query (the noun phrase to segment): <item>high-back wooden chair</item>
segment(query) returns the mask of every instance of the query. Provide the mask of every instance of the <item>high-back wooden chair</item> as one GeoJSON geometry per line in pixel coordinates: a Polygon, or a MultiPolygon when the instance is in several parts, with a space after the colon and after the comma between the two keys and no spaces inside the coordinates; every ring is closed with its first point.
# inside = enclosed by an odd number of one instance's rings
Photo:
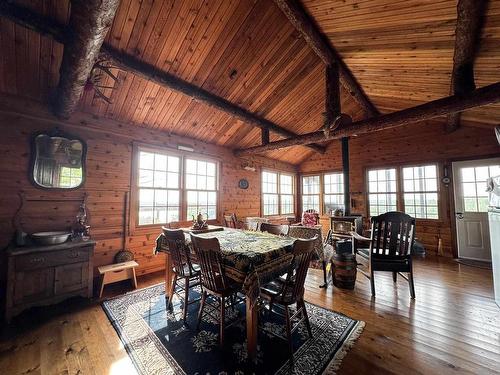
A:
{"type": "Polygon", "coordinates": [[[360,251],[356,254],[368,259],[369,263],[369,276],[371,283],[371,287],[372,295],[375,296],[375,290],[374,271],[385,271],[393,273],[393,281],[396,282],[398,273],[409,282],[410,292],[411,297],[415,298],[413,271],[411,254],[411,250],[415,239],[415,218],[412,217],[402,212],[393,211],[371,218],[371,238],[362,237],[358,234],[352,233],[354,238],[360,241],[367,241],[369,244],[368,254],[360,251]],[[400,273],[402,272],[408,273],[408,277],[400,273]]]}
{"type": "Polygon", "coordinates": [[[241,229],[244,227],[244,223],[238,219],[235,213],[232,213],[228,214],[224,214],[224,223],[225,227],[236,229],[241,229]]]}
{"type": "Polygon", "coordinates": [[[174,279],[171,286],[169,295],[171,296],[167,306],[172,308],[172,303],[173,295],[176,294],[183,300],[183,320],[186,320],[188,305],[189,305],[200,300],[200,299],[189,301],[189,290],[195,286],[200,285],[201,281],[201,274],[199,266],[191,262],[191,259],[188,246],[186,245],[184,233],[181,229],[172,229],[164,228],[163,231],[167,240],[168,248],[168,252],[172,262],[173,267],[174,279]],[[184,292],[183,296],[180,295],[179,290],[184,292]],[[179,283],[179,280],[183,280],[183,283],[179,283]]]}
{"type": "Polygon", "coordinates": [[[314,246],[317,236],[310,239],[297,239],[294,243],[292,252],[293,256],[287,271],[287,276],[285,280],[279,278],[261,287],[261,298],[269,303],[269,311],[284,317],[287,337],[282,337],[271,331],[268,332],[288,341],[290,354],[293,358],[293,347],[292,334],[303,321],[311,338],[312,332],[308,317],[304,300],[304,286],[310,262],[313,256],[314,246]],[[284,313],[273,310],[273,305],[278,305],[282,306],[284,313]],[[289,306],[296,304],[296,309],[292,316],[290,313],[289,306]],[[293,325],[296,320],[297,324],[293,325]]]}
{"type": "Polygon", "coordinates": [[[225,317],[226,308],[231,306],[234,310],[234,305],[243,300],[235,298],[238,290],[236,284],[226,277],[222,261],[222,255],[219,242],[217,238],[207,238],[201,237],[191,234],[191,238],[192,244],[197,256],[201,269],[203,291],[199,310],[197,327],[199,328],[204,312],[216,320],[219,320],[220,329],[219,338],[221,347],[224,341],[225,317]],[[205,304],[212,304],[207,299],[207,293],[216,298],[218,305],[211,305],[220,311],[220,315],[212,315],[210,311],[204,311],[205,304]]]}
{"type": "Polygon", "coordinates": [[[289,226],[287,225],[282,225],[266,223],[261,223],[259,228],[261,232],[265,232],[277,235],[287,235],[288,233],[289,226]]]}

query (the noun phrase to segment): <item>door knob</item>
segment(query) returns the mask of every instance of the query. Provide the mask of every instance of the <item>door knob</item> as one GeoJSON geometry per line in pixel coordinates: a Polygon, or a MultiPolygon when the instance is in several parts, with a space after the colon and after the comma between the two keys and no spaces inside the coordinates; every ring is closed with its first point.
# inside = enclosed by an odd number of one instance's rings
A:
{"type": "Polygon", "coordinates": [[[457,212],[456,214],[456,218],[459,219],[463,219],[464,217],[462,212],[457,212]]]}

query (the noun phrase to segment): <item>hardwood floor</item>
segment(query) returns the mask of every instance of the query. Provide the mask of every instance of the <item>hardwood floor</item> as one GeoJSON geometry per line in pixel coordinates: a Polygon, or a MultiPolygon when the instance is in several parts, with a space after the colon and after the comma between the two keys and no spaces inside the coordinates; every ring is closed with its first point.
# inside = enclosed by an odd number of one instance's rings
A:
{"type": "MultiPolygon", "coordinates": [[[[392,274],[375,273],[377,297],[372,300],[368,280],[359,273],[355,290],[348,291],[330,287],[325,291],[318,288],[322,274],[317,270],[310,270],[307,280],[305,300],[337,311],[366,322],[365,330],[342,363],[340,374],[384,373],[409,374],[459,374],[466,373],[477,374],[500,373],[500,309],[493,300],[491,271],[458,264],[450,259],[427,258],[415,261],[416,289],[417,300],[411,302],[407,282],[399,278],[397,288],[392,284],[392,274]]],[[[0,344],[0,374],[135,374],[133,366],[113,328],[97,301],[91,304],[75,300],[57,306],[29,311],[17,318],[10,327],[4,327],[0,344]]],[[[139,288],[162,282],[162,273],[139,278],[139,288]]],[[[127,288],[126,283],[105,290],[105,297],[118,294],[127,288]]]]}

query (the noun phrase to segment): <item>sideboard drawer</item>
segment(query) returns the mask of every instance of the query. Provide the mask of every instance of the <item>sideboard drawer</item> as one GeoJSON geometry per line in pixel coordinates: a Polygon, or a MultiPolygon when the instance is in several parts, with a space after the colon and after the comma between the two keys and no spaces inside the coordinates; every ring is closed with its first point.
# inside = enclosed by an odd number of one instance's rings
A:
{"type": "Polygon", "coordinates": [[[20,271],[50,267],[73,263],[77,263],[89,261],[92,251],[92,247],[85,247],[68,250],[63,252],[59,251],[55,252],[42,252],[38,254],[34,253],[17,256],[15,260],[15,266],[16,270],[20,271]]]}

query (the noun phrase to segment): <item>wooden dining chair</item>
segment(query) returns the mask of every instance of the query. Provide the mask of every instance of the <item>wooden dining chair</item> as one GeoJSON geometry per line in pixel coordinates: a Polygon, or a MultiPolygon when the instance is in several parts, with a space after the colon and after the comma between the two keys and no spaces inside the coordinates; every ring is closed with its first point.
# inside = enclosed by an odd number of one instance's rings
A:
{"type": "Polygon", "coordinates": [[[311,338],[312,332],[304,300],[304,286],[310,262],[313,254],[314,244],[318,237],[316,236],[310,239],[297,239],[294,243],[292,252],[293,256],[287,270],[287,274],[286,279],[278,278],[261,287],[260,292],[260,299],[269,303],[269,312],[276,314],[285,318],[286,338],[279,335],[272,331],[265,331],[267,332],[288,341],[290,355],[293,359],[293,347],[292,334],[303,321],[311,338]],[[291,316],[289,307],[296,303],[296,311],[291,316]],[[282,313],[273,308],[278,305],[284,312],[282,313]],[[293,324],[297,319],[297,323],[293,324]]]}
{"type": "Polygon", "coordinates": [[[415,238],[415,218],[412,217],[402,212],[393,211],[371,218],[371,238],[364,237],[352,231],[353,239],[359,243],[367,242],[369,246],[367,252],[360,247],[354,249],[356,255],[368,262],[369,273],[361,272],[370,279],[372,296],[375,296],[375,288],[374,271],[383,271],[392,272],[393,276],[393,281],[396,282],[398,273],[409,282],[410,294],[413,299],[415,298],[415,293],[411,251],[415,238]],[[401,272],[408,273],[408,276],[401,274],[401,272]]]}
{"type": "Polygon", "coordinates": [[[287,225],[282,225],[266,223],[261,223],[260,226],[260,230],[261,232],[265,232],[277,235],[286,235],[288,234],[289,226],[287,225]]]}
{"type": "Polygon", "coordinates": [[[224,223],[225,227],[236,229],[243,229],[244,227],[244,223],[238,219],[235,213],[232,213],[228,214],[224,214],[224,223]]]}
{"type": "Polygon", "coordinates": [[[200,301],[200,298],[190,301],[189,300],[189,292],[192,288],[201,284],[201,276],[200,267],[197,265],[192,263],[190,258],[189,249],[185,242],[184,232],[181,230],[162,228],[167,241],[168,247],[168,253],[171,258],[173,266],[174,279],[171,285],[169,293],[170,297],[167,307],[172,309],[172,300],[174,294],[178,295],[183,301],[183,320],[186,321],[187,311],[189,305],[196,302],[200,301]],[[179,291],[183,292],[182,297],[179,291]],[[183,283],[178,282],[183,279],[183,283]]]}
{"type": "Polygon", "coordinates": [[[234,323],[226,324],[225,320],[226,310],[230,306],[234,311],[234,306],[244,300],[244,298],[238,298],[237,294],[238,290],[238,285],[230,279],[226,277],[222,261],[222,255],[219,242],[217,238],[207,238],[201,237],[191,234],[191,239],[193,247],[200,263],[202,278],[202,296],[198,316],[197,328],[199,328],[204,313],[219,321],[220,330],[219,337],[221,347],[224,342],[224,329],[234,323]],[[218,316],[212,315],[210,311],[203,311],[207,303],[216,310],[221,311],[218,316]],[[208,293],[216,299],[217,304],[212,304],[207,298],[208,293]]]}

